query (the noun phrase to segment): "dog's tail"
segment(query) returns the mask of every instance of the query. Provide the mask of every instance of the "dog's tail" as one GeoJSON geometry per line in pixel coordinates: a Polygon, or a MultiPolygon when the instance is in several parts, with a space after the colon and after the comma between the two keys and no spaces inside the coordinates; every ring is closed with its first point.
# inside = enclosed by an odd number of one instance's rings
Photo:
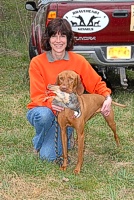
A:
{"type": "Polygon", "coordinates": [[[117,106],[125,108],[127,106],[123,104],[122,104],[112,101],[112,104],[117,106]]]}

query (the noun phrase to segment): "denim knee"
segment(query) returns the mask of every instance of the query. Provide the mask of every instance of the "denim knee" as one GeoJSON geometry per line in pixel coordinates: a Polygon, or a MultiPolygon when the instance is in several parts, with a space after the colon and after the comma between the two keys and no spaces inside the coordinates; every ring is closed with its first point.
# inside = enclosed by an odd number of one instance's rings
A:
{"type": "Polygon", "coordinates": [[[42,126],[49,121],[50,122],[52,123],[54,121],[55,117],[52,111],[50,111],[52,110],[46,107],[35,107],[35,108],[28,110],[27,115],[27,120],[32,124],[30,125],[35,126],[37,125],[42,126]]]}

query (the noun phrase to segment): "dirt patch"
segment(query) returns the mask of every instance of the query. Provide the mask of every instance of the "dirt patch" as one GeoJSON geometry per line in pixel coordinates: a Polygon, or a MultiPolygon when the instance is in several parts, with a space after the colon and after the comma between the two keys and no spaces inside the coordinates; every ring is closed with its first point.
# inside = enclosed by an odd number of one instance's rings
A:
{"type": "Polygon", "coordinates": [[[124,188],[120,190],[119,193],[119,198],[122,199],[132,200],[134,197],[133,193],[134,195],[134,189],[128,189],[124,188]]]}
{"type": "Polygon", "coordinates": [[[132,166],[132,162],[112,162],[113,166],[114,164],[114,168],[128,167],[131,167],[132,166]]]}
{"type": "Polygon", "coordinates": [[[71,193],[70,195],[70,190],[66,188],[65,187],[62,179],[55,179],[52,177],[48,176],[41,179],[36,177],[37,178],[28,178],[20,177],[16,175],[12,176],[10,174],[7,178],[7,176],[4,178],[0,184],[0,199],[3,200],[46,200],[44,199],[51,200],[70,200],[72,197],[71,193]],[[56,186],[57,184],[57,188],[56,186]]]}
{"type": "MultiPolygon", "coordinates": [[[[8,179],[6,185],[3,186],[2,183],[0,184],[2,189],[1,188],[0,196],[5,200],[15,200],[20,199],[18,200],[25,199],[27,196],[27,199],[35,199],[41,194],[42,188],[43,187],[36,186],[36,184],[32,181],[26,181],[25,179],[18,177],[8,177],[8,179]]],[[[46,188],[43,184],[43,186],[46,191],[46,188]]]]}

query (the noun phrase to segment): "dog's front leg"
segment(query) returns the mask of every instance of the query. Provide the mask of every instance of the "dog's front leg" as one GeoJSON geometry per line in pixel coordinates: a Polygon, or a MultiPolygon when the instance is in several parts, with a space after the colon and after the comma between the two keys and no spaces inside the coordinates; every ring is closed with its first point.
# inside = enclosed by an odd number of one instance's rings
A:
{"type": "Polygon", "coordinates": [[[66,127],[61,127],[61,135],[62,143],[63,157],[63,163],[61,167],[59,168],[64,171],[65,171],[67,167],[68,161],[67,145],[67,138],[66,127]]]}
{"type": "Polygon", "coordinates": [[[74,170],[75,175],[76,174],[79,174],[82,166],[83,160],[84,145],[84,128],[80,129],[82,130],[77,130],[78,144],[78,157],[77,164],[74,170]]]}

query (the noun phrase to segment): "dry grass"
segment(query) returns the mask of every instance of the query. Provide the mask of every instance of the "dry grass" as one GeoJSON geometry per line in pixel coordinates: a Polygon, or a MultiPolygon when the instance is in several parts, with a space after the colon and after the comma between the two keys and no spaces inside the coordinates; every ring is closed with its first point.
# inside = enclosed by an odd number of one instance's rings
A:
{"type": "MultiPolygon", "coordinates": [[[[65,200],[74,199],[75,197],[75,195],[73,195],[73,199],[70,190],[70,189],[65,188],[65,186],[62,180],[58,180],[50,175],[46,176],[45,181],[44,179],[42,180],[39,178],[34,178],[30,179],[30,178],[27,179],[23,177],[20,177],[15,174],[15,175],[10,176],[8,177],[6,176],[5,178],[8,183],[8,186],[5,186],[5,188],[1,190],[0,194],[3,199],[10,200],[25,200],[23,199],[32,200],[40,200],[47,199],[52,200],[61,199],[65,200]],[[52,186],[54,185],[58,185],[59,187],[58,189],[54,189],[56,188],[52,186]]],[[[83,198],[81,194],[81,199],[83,198]]]]}

